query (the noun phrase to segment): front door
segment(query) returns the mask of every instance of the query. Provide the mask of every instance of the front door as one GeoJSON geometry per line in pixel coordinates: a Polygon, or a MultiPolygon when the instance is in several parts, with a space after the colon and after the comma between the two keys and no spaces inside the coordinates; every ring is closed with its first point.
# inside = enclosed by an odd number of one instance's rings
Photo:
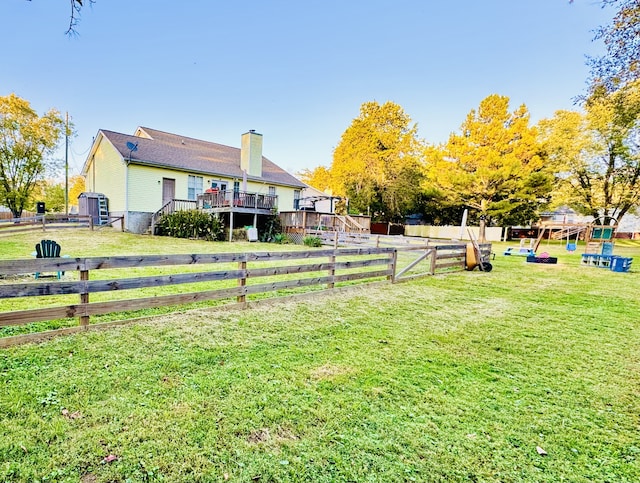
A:
{"type": "Polygon", "coordinates": [[[162,206],[164,206],[175,198],[175,179],[163,178],[162,191],[162,206]]]}

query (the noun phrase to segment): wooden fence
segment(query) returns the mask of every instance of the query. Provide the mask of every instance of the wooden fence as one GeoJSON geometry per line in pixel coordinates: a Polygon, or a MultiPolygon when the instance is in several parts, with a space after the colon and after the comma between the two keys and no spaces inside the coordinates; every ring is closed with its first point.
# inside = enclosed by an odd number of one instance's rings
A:
{"type": "Polygon", "coordinates": [[[361,233],[337,231],[307,229],[304,236],[315,236],[321,239],[323,245],[334,246],[333,247],[359,245],[381,247],[396,247],[417,246],[421,247],[429,244],[429,239],[418,237],[408,237],[396,235],[379,235],[367,233],[361,233]]]}
{"type": "MultiPolygon", "coordinates": [[[[40,308],[0,312],[0,327],[19,326],[41,321],[78,318],[78,325],[50,331],[0,338],[0,347],[8,346],[88,329],[91,316],[226,299],[233,299],[244,307],[248,296],[315,286],[332,290],[336,288],[336,284],[366,283],[383,280],[397,282],[442,271],[465,270],[465,245],[436,245],[427,247],[408,247],[404,249],[367,247],[280,252],[233,253],[39,259],[0,260],[0,273],[6,277],[0,287],[0,308],[3,300],[12,299],[28,300],[32,297],[48,297],[49,301],[40,308]],[[91,301],[91,297],[98,293],[129,290],[134,298],[110,300],[103,296],[94,296],[103,300],[91,301]],[[61,280],[25,279],[35,272],[46,273],[66,272],[61,280]],[[183,293],[176,288],[173,293],[150,296],[149,289],[182,285],[183,293]],[[418,256],[403,268],[398,268],[398,256],[402,251],[418,256]],[[153,275],[135,276],[135,269],[149,268],[156,272],[173,272],[153,275]],[[73,296],[77,296],[77,302],[73,304],[73,296]],[[126,272],[120,276],[118,269],[126,272]],[[105,275],[103,270],[112,270],[105,275]]],[[[103,326],[106,323],[93,323],[90,327],[103,326]]]]}
{"type": "Polygon", "coordinates": [[[92,230],[106,226],[109,226],[118,221],[124,220],[122,216],[110,216],[106,224],[100,225],[94,225],[92,215],[45,214],[19,218],[4,219],[0,220],[0,235],[8,235],[26,231],[45,231],[49,229],[83,228],[92,230]]]}

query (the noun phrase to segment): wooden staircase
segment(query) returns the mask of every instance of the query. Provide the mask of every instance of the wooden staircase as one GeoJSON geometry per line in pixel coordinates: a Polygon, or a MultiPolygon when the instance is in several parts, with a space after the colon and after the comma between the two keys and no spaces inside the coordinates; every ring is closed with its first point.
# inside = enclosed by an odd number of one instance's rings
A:
{"type": "Polygon", "coordinates": [[[197,202],[192,200],[188,200],[172,199],[164,205],[156,212],[152,215],[151,219],[151,223],[149,228],[147,232],[150,234],[155,234],[155,227],[158,222],[162,216],[166,215],[171,214],[177,211],[182,211],[193,210],[197,209],[197,202]]]}

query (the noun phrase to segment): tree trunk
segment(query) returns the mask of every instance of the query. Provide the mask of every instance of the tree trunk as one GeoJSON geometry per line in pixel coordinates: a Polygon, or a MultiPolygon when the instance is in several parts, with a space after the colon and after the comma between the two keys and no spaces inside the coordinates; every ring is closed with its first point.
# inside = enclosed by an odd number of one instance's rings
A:
{"type": "Polygon", "coordinates": [[[480,216],[479,225],[479,241],[484,244],[487,240],[486,239],[486,218],[484,214],[480,216]]]}

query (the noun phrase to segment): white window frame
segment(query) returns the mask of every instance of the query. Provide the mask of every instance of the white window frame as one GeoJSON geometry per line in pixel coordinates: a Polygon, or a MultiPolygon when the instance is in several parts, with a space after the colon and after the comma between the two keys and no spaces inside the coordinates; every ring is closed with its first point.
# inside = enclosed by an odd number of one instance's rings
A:
{"type": "Polygon", "coordinates": [[[187,199],[189,200],[196,201],[198,196],[199,195],[203,194],[203,176],[188,175],[188,186],[187,199]]]}

